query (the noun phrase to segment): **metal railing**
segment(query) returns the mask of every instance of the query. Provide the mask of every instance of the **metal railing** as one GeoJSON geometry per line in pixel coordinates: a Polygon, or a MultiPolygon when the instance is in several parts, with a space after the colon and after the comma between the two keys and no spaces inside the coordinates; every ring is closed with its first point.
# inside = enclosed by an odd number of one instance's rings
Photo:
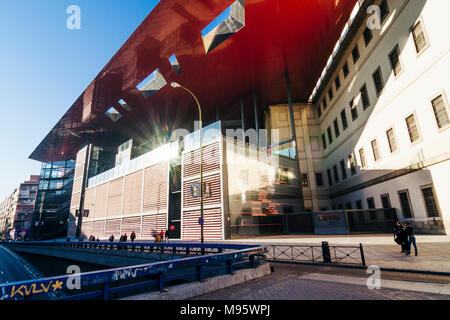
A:
{"type": "MultiPolygon", "coordinates": [[[[138,289],[143,289],[147,292],[153,290],[162,291],[167,285],[195,281],[203,281],[206,277],[223,274],[231,274],[237,268],[254,268],[264,260],[266,250],[265,246],[251,245],[215,244],[157,243],[99,243],[89,242],[69,243],[59,242],[55,243],[39,243],[39,245],[46,247],[53,246],[60,247],[83,248],[102,250],[136,250],[153,252],[184,253],[186,257],[134,266],[89,272],[76,275],[68,275],[4,284],[0,285],[0,300],[14,300],[35,298],[39,299],[44,295],[52,294],[63,300],[76,300],[99,299],[107,300],[118,294],[135,294],[138,289]],[[74,277],[79,277],[80,288],[73,288],[74,277]],[[200,256],[191,256],[193,253],[200,256]],[[206,255],[200,255],[203,251],[206,255]]],[[[25,246],[36,245],[37,243],[22,243],[10,242],[10,244],[25,246]]]]}
{"type": "Polygon", "coordinates": [[[327,242],[323,242],[322,245],[268,245],[266,257],[267,261],[284,261],[308,263],[343,264],[366,266],[364,252],[362,244],[355,246],[330,246],[327,242]]]}

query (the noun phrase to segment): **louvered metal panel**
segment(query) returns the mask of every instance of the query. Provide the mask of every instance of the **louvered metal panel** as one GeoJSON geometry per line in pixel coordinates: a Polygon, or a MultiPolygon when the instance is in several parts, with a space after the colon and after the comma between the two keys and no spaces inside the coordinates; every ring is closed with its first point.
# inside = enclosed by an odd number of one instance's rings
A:
{"type": "Polygon", "coordinates": [[[105,237],[109,237],[108,238],[112,235],[117,239],[120,237],[120,231],[121,219],[114,219],[112,220],[106,220],[106,228],[105,237]]]}
{"type": "Polygon", "coordinates": [[[72,189],[72,193],[74,193],[81,192],[82,184],[83,179],[79,178],[81,179],[74,180],[72,189]]]}
{"type": "MultiPolygon", "coordinates": [[[[220,153],[219,142],[215,142],[211,144],[203,147],[203,155],[202,153],[203,161],[203,173],[206,173],[214,171],[220,170],[220,153]]],[[[200,174],[200,150],[198,149],[193,151],[185,153],[183,156],[183,178],[194,176],[200,174]]]]}
{"type": "Polygon", "coordinates": [[[93,222],[92,235],[93,235],[97,238],[104,238],[105,236],[104,231],[105,225],[105,221],[103,220],[99,221],[95,221],[93,222]]]}
{"type": "Polygon", "coordinates": [[[89,218],[91,218],[91,220],[94,216],[94,212],[95,194],[95,189],[93,188],[85,191],[84,208],[85,210],[89,210],[89,218]]]}
{"type": "Polygon", "coordinates": [[[113,217],[120,216],[121,214],[123,185],[123,178],[123,177],[110,182],[108,196],[107,217],[113,217]]]}
{"type": "Polygon", "coordinates": [[[142,236],[140,236],[144,239],[153,239],[152,235],[155,231],[159,233],[162,230],[166,231],[167,229],[167,214],[156,214],[152,215],[144,216],[142,218],[142,236]]]}
{"type": "Polygon", "coordinates": [[[150,167],[145,169],[144,185],[143,198],[143,213],[152,212],[167,212],[168,181],[168,171],[169,167],[167,161],[150,167]]]}
{"type": "MultiPolygon", "coordinates": [[[[212,209],[204,210],[204,235],[206,241],[211,241],[222,240],[223,236],[222,213],[220,208],[216,209],[212,209]]],[[[182,238],[185,240],[199,240],[201,237],[201,227],[198,222],[200,215],[200,210],[194,211],[183,212],[183,221],[182,238]]]]}
{"type": "Polygon", "coordinates": [[[83,222],[82,225],[81,230],[81,234],[86,237],[89,237],[92,233],[92,227],[93,223],[91,222],[83,222]]]}
{"type": "Polygon", "coordinates": [[[95,198],[94,213],[92,216],[94,219],[99,218],[104,218],[106,215],[107,194],[108,190],[108,183],[106,183],[95,187],[95,198]]]}
{"type": "Polygon", "coordinates": [[[77,194],[72,194],[71,203],[71,207],[74,208],[78,209],[79,208],[81,193],[75,193],[77,194]]]}
{"type": "Polygon", "coordinates": [[[127,218],[122,219],[122,227],[121,234],[127,233],[128,239],[133,230],[136,234],[138,238],[140,235],[141,217],[131,217],[127,218]]]}
{"type": "MultiPolygon", "coordinates": [[[[206,189],[206,186],[210,186],[210,195],[206,193],[207,190],[204,190],[204,206],[211,205],[221,205],[221,191],[220,174],[215,174],[215,175],[203,178],[204,184],[204,188],[206,189]]],[[[199,186],[200,180],[189,181],[183,181],[183,208],[186,209],[193,207],[200,207],[200,195],[196,198],[192,196],[191,187],[196,184],[199,186]]]]}
{"type": "Polygon", "coordinates": [[[136,172],[126,176],[125,178],[124,201],[123,216],[139,214],[141,211],[142,187],[142,169],[136,172]]]}

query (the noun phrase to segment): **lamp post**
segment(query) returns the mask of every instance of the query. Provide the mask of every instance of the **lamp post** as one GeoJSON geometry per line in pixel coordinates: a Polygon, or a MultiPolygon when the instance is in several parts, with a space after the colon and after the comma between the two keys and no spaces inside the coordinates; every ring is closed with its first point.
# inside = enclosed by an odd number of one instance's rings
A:
{"type": "Polygon", "coordinates": [[[204,219],[203,196],[203,174],[202,151],[202,113],[200,104],[196,96],[195,96],[193,92],[186,88],[175,82],[172,82],[171,85],[174,88],[181,88],[188,92],[194,99],[196,101],[199,113],[200,136],[200,193],[201,199],[200,208],[201,230],[201,243],[204,243],[204,219]]]}

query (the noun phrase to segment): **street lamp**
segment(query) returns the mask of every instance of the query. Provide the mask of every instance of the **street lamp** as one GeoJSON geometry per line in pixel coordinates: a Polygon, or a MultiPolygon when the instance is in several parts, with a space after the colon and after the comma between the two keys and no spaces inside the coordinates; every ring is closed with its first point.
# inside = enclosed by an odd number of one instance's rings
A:
{"type": "Polygon", "coordinates": [[[204,243],[204,219],[203,196],[203,175],[202,152],[202,113],[200,104],[197,98],[194,94],[193,92],[186,88],[175,82],[172,82],[171,85],[174,88],[179,88],[183,89],[189,93],[194,99],[196,101],[199,113],[200,136],[200,190],[201,200],[200,209],[201,229],[201,243],[204,243]]]}

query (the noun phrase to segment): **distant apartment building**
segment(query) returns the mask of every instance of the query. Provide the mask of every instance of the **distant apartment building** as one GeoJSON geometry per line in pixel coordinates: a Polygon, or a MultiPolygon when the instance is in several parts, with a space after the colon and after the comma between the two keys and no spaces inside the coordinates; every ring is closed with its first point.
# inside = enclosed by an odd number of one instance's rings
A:
{"type": "Polygon", "coordinates": [[[30,235],[32,215],[35,205],[40,176],[36,175],[32,175],[28,180],[21,183],[19,187],[14,190],[11,195],[6,198],[0,205],[0,232],[4,236],[9,238],[16,239],[20,237],[24,238],[30,235]]]}

